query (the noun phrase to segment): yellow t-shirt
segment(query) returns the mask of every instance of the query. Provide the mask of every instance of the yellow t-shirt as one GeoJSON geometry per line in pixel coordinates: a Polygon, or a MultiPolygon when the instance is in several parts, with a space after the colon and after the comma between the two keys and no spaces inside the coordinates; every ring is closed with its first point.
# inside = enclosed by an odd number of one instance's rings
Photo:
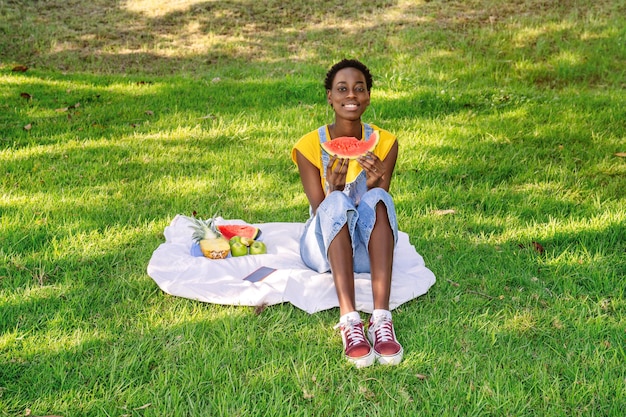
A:
{"type": "MultiPolygon", "coordinates": [[[[325,179],[323,175],[324,170],[322,164],[322,152],[318,130],[317,129],[301,137],[293,148],[291,154],[292,159],[297,166],[296,153],[296,149],[310,162],[319,169],[322,188],[326,189],[325,179]]],[[[377,156],[382,160],[386,157],[396,140],[396,136],[388,131],[381,129],[370,123],[372,129],[379,132],[380,137],[378,143],[373,152],[377,156]]],[[[356,160],[350,160],[346,177],[346,183],[352,183],[360,173],[363,170],[356,160]]],[[[328,130],[328,126],[326,126],[326,137],[330,139],[330,134],[328,130]]],[[[362,137],[366,137],[362,126],[362,137]]]]}

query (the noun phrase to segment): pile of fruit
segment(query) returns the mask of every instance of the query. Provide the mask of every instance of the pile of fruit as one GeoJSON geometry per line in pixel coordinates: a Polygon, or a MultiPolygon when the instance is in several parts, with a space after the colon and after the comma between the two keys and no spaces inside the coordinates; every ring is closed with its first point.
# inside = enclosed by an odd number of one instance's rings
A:
{"type": "Polygon", "coordinates": [[[234,257],[243,256],[249,254],[255,255],[268,253],[266,246],[261,240],[256,240],[260,234],[260,229],[250,225],[215,225],[215,218],[205,220],[187,217],[192,223],[191,227],[193,230],[192,238],[199,246],[204,256],[211,259],[223,259],[227,257],[229,253],[234,257]]]}
{"type": "Polygon", "coordinates": [[[250,254],[251,255],[263,254],[267,253],[267,249],[265,244],[263,242],[246,237],[234,236],[229,240],[230,250],[231,256],[236,257],[242,256],[250,254]]]}

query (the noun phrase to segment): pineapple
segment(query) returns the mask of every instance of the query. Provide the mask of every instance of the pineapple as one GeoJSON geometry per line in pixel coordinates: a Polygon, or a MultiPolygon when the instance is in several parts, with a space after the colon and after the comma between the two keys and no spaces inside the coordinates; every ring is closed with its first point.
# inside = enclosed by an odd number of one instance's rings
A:
{"type": "Polygon", "coordinates": [[[221,234],[215,226],[214,219],[203,220],[198,218],[189,218],[193,223],[191,227],[194,231],[192,237],[199,245],[202,252],[205,257],[213,259],[223,259],[227,257],[230,251],[230,246],[228,241],[221,234]]]}

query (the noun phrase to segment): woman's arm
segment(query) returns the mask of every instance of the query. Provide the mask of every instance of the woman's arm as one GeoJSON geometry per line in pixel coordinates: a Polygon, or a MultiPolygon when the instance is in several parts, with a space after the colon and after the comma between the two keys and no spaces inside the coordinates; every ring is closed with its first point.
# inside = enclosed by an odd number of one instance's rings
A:
{"type": "Polygon", "coordinates": [[[314,214],[318,207],[325,198],[325,194],[321,182],[319,169],[313,164],[296,149],[296,159],[302,184],[307,197],[314,214]]]}

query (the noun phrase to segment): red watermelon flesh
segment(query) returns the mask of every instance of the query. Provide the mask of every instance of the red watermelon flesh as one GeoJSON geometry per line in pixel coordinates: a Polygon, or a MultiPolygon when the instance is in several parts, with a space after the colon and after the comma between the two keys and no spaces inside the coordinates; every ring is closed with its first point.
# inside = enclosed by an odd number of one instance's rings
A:
{"type": "Polygon", "coordinates": [[[332,140],[321,143],[321,147],[330,155],[339,158],[355,159],[362,155],[374,150],[379,140],[379,135],[378,131],[374,131],[366,141],[360,140],[354,137],[339,137],[332,140]]]}
{"type": "Polygon", "coordinates": [[[223,225],[216,225],[219,231],[225,239],[230,240],[232,237],[237,236],[244,237],[252,239],[256,239],[261,233],[260,229],[250,225],[244,225],[227,224],[223,225]]]}

